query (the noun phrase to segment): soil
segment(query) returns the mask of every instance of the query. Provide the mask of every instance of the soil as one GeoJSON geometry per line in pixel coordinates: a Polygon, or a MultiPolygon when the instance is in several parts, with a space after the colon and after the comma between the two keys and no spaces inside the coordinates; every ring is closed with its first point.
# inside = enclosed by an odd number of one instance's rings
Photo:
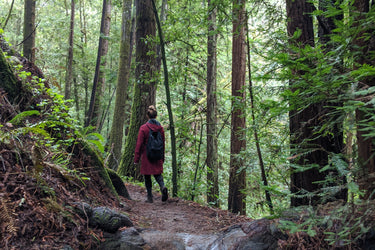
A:
{"type": "Polygon", "coordinates": [[[132,199],[126,202],[131,210],[128,212],[131,219],[136,225],[136,227],[153,229],[163,231],[176,233],[205,234],[216,233],[232,225],[247,221],[251,221],[251,219],[245,216],[236,215],[227,211],[204,206],[194,202],[184,200],[177,198],[171,197],[165,202],[161,202],[161,196],[159,192],[154,192],[154,203],[147,203],[146,198],[147,194],[145,188],[136,185],[128,184],[126,186],[132,199]]]}

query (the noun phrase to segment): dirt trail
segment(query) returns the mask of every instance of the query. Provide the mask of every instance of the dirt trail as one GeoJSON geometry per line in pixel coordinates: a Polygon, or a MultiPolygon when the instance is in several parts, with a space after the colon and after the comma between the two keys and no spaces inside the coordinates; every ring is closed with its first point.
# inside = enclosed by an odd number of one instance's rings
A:
{"type": "Polygon", "coordinates": [[[135,223],[136,227],[152,229],[174,233],[207,234],[216,233],[232,225],[247,221],[251,221],[251,219],[244,216],[235,215],[227,211],[203,206],[197,203],[176,198],[170,198],[165,202],[161,202],[161,197],[159,193],[154,192],[154,203],[146,203],[146,192],[145,188],[127,183],[127,188],[132,200],[126,202],[130,208],[129,215],[131,220],[135,223]]]}

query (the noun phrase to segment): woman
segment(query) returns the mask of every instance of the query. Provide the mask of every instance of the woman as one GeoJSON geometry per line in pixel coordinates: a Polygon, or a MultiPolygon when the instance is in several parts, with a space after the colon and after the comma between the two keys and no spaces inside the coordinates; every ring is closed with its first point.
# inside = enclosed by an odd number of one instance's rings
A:
{"type": "Polygon", "coordinates": [[[147,193],[147,198],[146,202],[153,203],[152,184],[151,176],[152,174],[159,185],[162,195],[162,201],[166,201],[168,198],[168,191],[164,184],[162,173],[163,173],[163,168],[165,148],[165,139],[164,130],[160,123],[156,120],[157,116],[157,112],[154,106],[152,105],[147,108],[147,114],[148,122],[142,125],[139,130],[137,142],[135,150],[134,164],[138,164],[141,159],[141,164],[140,173],[144,176],[147,193]],[[147,152],[146,147],[151,129],[154,133],[155,132],[159,131],[161,135],[163,143],[163,147],[161,159],[155,161],[151,161],[147,156],[147,152]]]}

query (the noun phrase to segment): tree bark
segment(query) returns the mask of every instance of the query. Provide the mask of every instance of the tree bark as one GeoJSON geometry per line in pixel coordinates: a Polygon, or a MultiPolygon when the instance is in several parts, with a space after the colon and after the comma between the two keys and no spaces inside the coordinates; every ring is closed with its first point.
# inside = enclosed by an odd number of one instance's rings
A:
{"type": "Polygon", "coordinates": [[[23,54],[30,62],[35,63],[35,28],[35,12],[36,0],[25,0],[24,5],[24,25],[23,34],[24,38],[23,43],[23,54]]]}
{"type": "Polygon", "coordinates": [[[96,119],[96,123],[93,121],[92,125],[95,125],[97,131],[100,132],[101,129],[104,122],[103,116],[104,112],[104,108],[105,104],[103,100],[103,97],[105,93],[106,85],[105,71],[107,64],[107,59],[110,30],[111,14],[111,0],[107,0],[106,8],[105,12],[104,25],[101,37],[102,41],[103,41],[101,53],[101,60],[99,70],[99,76],[98,85],[96,93],[97,96],[96,99],[97,100],[94,104],[94,116],[96,119]]]}
{"type": "Polygon", "coordinates": [[[134,85],[131,117],[129,129],[123,153],[118,171],[120,175],[133,177],[141,181],[138,165],[134,165],[134,152],[139,129],[140,126],[147,121],[146,112],[148,106],[155,105],[156,96],[155,73],[156,60],[155,56],[156,52],[156,47],[149,39],[149,37],[155,37],[156,32],[155,21],[152,5],[150,0],[136,0],[136,68],[135,72],[136,80],[134,85]]]}
{"type": "Polygon", "coordinates": [[[117,81],[115,105],[112,124],[109,144],[112,151],[109,161],[109,167],[112,169],[117,170],[121,158],[121,154],[124,131],[124,125],[127,115],[125,111],[126,106],[128,101],[127,97],[130,69],[130,63],[132,51],[132,33],[131,31],[132,19],[131,15],[132,11],[132,0],[124,0],[122,8],[122,26],[121,30],[120,53],[118,76],[117,81]]]}
{"type": "Polygon", "coordinates": [[[240,153],[247,149],[246,148],[245,130],[246,124],[245,115],[243,111],[245,108],[245,91],[246,62],[245,39],[245,27],[246,23],[245,6],[245,0],[233,0],[233,29],[232,58],[232,106],[231,129],[231,145],[230,168],[228,203],[228,210],[234,213],[246,214],[246,204],[244,191],[246,187],[246,169],[244,166],[244,160],[240,153]]]}
{"type": "MultiPolygon", "coordinates": [[[[292,109],[289,114],[289,121],[291,150],[294,155],[291,161],[294,165],[305,168],[305,170],[296,169],[292,169],[290,189],[292,193],[291,202],[291,206],[310,205],[314,205],[321,204],[336,198],[346,199],[346,191],[334,194],[335,197],[329,196],[322,197],[319,194],[324,185],[329,186],[343,184],[341,183],[331,183],[325,178],[330,174],[334,175],[339,178],[337,170],[333,170],[321,171],[321,169],[329,164],[329,154],[332,153],[338,154],[342,153],[343,145],[343,141],[342,132],[339,128],[340,124],[335,125],[332,132],[326,135],[320,130],[329,120],[331,109],[325,107],[329,104],[325,102],[315,102],[311,101],[302,103],[300,99],[305,99],[311,97],[305,92],[305,88],[313,88],[304,79],[305,71],[292,69],[292,73],[295,75],[297,80],[290,80],[290,87],[292,91],[299,91],[300,95],[295,98],[290,98],[290,106],[292,109]],[[302,110],[299,108],[306,106],[302,110]]],[[[301,30],[301,35],[290,40],[290,43],[302,49],[306,46],[314,46],[314,39],[313,22],[311,14],[315,7],[309,1],[303,0],[287,0],[287,13],[288,19],[287,30],[290,37],[294,35],[297,30],[301,30]]],[[[300,54],[298,51],[291,51],[291,55],[298,59],[300,54]]],[[[306,62],[311,69],[316,66],[310,62],[306,62]]],[[[324,31],[320,30],[321,35],[324,31]]],[[[324,36],[325,40],[329,37],[324,36]]],[[[328,30],[325,26],[319,28],[325,28],[328,30]]]]}
{"type": "Polygon", "coordinates": [[[108,38],[110,28],[111,8],[111,0],[103,0],[102,18],[101,21],[100,33],[98,51],[95,72],[90,102],[89,108],[86,119],[85,126],[86,127],[90,125],[99,127],[100,115],[101,105],[101,98],[104,92],[104,87],[105,81],[103,69],[105,69],[106,61],[101,58],[105,57],[108,51],[108,38]]]}
{"type": "MultiPolygon", "coordinates": [[[[343,122],[340,118],[341,113],[337,112],[337,108],[343,106],[343,103],[337,101],[337,96],[333,96],[335,100],[322,103],[322,112],[319,116],[321,126],[322,124],[334,123],[329,132],[322,136],[322,145],[321,145],[326,153],[322,153],[324,157],[319,161],[322,167],[329,164],[329,153],[339,154],[343,154],[345,150],[343,126],[343,122]]],[[[338,48],[331,40],[331,35],[333,34],[333,30],[337,28],[334,20],[343,20],[343,14],[333,16],[326,16],[324,15],[319,17],[318,34],[319,40],[324,47],[326,54],[330,51],[334,51],[338,48]]],[[[325,176],[329,174],[335,177],[335,183],[328,183],[329,186],[345,186],[347,181],[345,176],[340,176],[339,170],[335,169],[328,172],[324,172],[325,176]]],[[[338,1],[332,0],[329,1],[325,0],[319,0],[319,9],[325,12],[330,8],[333,8],[338,1]]],[[[347,188],[342,188],[331,198],[325,199],[328,201],[334,199],[339,199],[347,201],[347,195],[348,191],[347,188]]],[[[338,73],[342,67],[343,69],[343,61],[335,67],[338,73]]]]}
{"type": "Polygon", "coordinates": [[[71,0],[71,14],[70,25],[69,44],[68,55],[67,59],[67,63],[66,67],[67,69],[65,83],[65,99],[70,99],[71,95],[71,88],[73,76],[73,56],[74,36],[74,30],[75,10],[75,0],[71,0]]]}
{"type": "Polygon", "coordinates": [[[21,87],[21,83],[16,78],[12,69],[6,60],[2,50],[0,47],[0,88],[4,90],[7,93],[7,97],[10,103],[14,103],[17,101],[20,91],[21,87]]]}
{"type": "Polygon", "coordinates": [[[216,88],[217,60],[217,48],[216,19],[217,9],[215,4],[210,0],[208,0],[208,20],[209,24],[208,31],[208,39],[207,50],[208,54],[207,59],[207,113],[206,117],[207,121],[207,193],[207,203],[208,203],[219,208],[219,188],[218,173],[217,130],[217,109],[216,88]]]}
{"type": "MultiPolygon", "coordinates": [[[[287,0],[286,3],[288,21],[287,28],[288,35],[292,38],[297,30],[301,30],[301,35],[290,43],[299,43],[303,47],[306,45],[314,46],[314,41],[313,22],[310,14],[314,7],[306,0],[287,0]]],[[[319,105],[312,104],[303,110],[298,112],[296,109],[289,112],[289,126],[291,138],[290,140],[292,152],[297,155],[301,152],[297,151],[301,147],[306,147],[306,145],[302,145],[305,139],[311,138],[312,133],[312,129],[313,124],[306,124],[310,119],[315,117],[315,113],[318,111],[319,105]]],[[[316,191],[319,187],[313,182],[324,179],[318,168],[312,168],[306,171],[299,172],[292,170],[291,179],[291,192],[295,195],[291,199],[291,206],[308,205],[310,204],[310,198],[302,192],[306,190],[310,192],[316,191]],[[300,197],[296,195],[302,195],[300,197]]],[[[299,165],[314,164],[316,161],[309,162],[314,156],[318,159],[320,155],[316,154],[310,154],[309,159],[306,156],[297,158],[291,161],[295,164],[299,165]]],[[[290,100],[290,107],[298,107],[297,100],[290,100]]],[[[294,82],[290,81],[290,86],[293,92],[298,88],[294,86],[294,82]]],[[[293,70],[293,74],[298,75],[303,75],[304,72],[293,70]]],[[[316,195],[315,197],[313,203],[317,199],[316,195]]],[[[295,50],[293,53],[298,54],[295,50]]]]}

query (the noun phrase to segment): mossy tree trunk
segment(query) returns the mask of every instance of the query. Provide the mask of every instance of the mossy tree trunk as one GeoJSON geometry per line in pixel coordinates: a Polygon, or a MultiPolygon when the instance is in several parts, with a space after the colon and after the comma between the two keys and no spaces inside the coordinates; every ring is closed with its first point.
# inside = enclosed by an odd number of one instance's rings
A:
{"type": "Polygon", "coordinates": [[[0,50],[0,88],[1,88],[7,93],[7,97],[10,102],[10,103],[14,103],[19,95],[20,94],[21,84],[17,79],[12,69],[8,63],[2,50],[0,50]]]}
{"type": "Polygon", "coordinates": [[[135,69],[136,80],[134,86],[131,119],[124,150],[118,171],[119,174],[125,176],[130,176],[139,180],[141,180],[141,175],[140,177],[138,166],[134,165],[134,154],[139,128],[141,125],[147,121],[146,112],[148,105],[155,105],[156,95],[155,74],[156,60],[155,56],[156,52],[156,46],[149,38],[154,38],[156,33],[155,19],[152,6],[150,0],[138,0],[136,7],[136,28],[136,71],[135,69]]]}
{"type": "MultiPolygon", "coordinates": [[[[77,148],[82,151],[85,155],[90,157],[90,165],[94,166],[105,183],[110,190],[115,196],[118,200],[119,199],[117,190],[112,181],[113,178],[117,184],[118,182],[118,177],[114,178],[113,173],[109,174],[103,163],[103,160],[95,150],[84,140],[77,140],[78,147],[77,148]]],[[[125,186],[124,186],[120,188],[123,190],[121,194],[125,194],[125,198],[130,198],[125,186]]]]}
{"type": "Polygon", "coordinates": [[[130,68],[130,62],[132,51],[132,33],[131,29],[132,23],[131,17],[132,7],[132,0],[124,0],[123,3],[122,26],[121,30],[120,53],[118,77],[116,91],[115,105],[111,130],[109,147],[112,153],[109,160],[109,167],[112,169],[117,170],[118,166],[120,162],[125,121],[128,115],[125,111],[129,96],[128,91],[130,68]]]}

